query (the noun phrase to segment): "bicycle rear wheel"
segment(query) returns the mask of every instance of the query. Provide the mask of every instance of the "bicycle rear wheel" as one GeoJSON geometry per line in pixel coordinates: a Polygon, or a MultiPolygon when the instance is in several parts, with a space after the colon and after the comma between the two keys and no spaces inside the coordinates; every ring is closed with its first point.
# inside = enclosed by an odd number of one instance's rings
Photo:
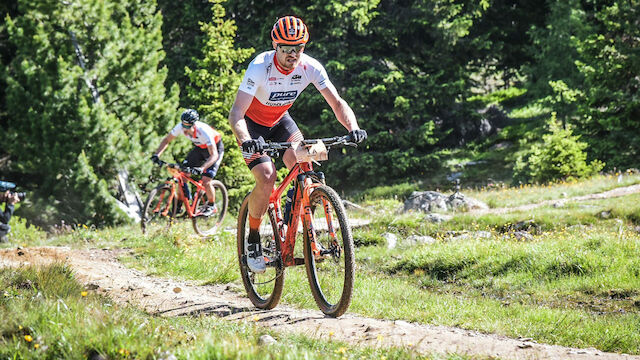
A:
{"type": "Polygon", "coordinates": [[[284,281],[284,266],[280,256],[280,237],[278,236],[277,227],[271,210],[264,216],[260,227],[259,227],[263,254],[267,263],[267,268],[265,273],[259,274],[251,272],[247,265],[246,258],[246,248],[249,231],[248,208],[248,195],[244,200],[239,211],[238,223],[237,242],[238,256],[241,275],[244,286],[251,301],[257,308],[264,309],[272,309],[277,305],[281,297],[284,281]]]}
{"type": "Polygon", "coordinates": [[[311,216],[311,230],[305,223],[304,248],[305,264],[312,293],[317,304],[323,313],[329,316],[338,317],[345,313],[350,304],[353,290],[354,272],[355,263],[351,230],[344,207],[337,193],[325,184],[314,189],[310,196],[311,216]],[[308,236],[313,233],[315,241],[308,236]]]}
{"type": "Polygon", "coordinates": [[[201,190],[198,193],[198,202],[195,208],[195,215],[192,219],[194,231],[200,236],[207,237],[212,235],[215,233],[222,222],[227,212],[228,204],[228,195],[227,190],[224,184],[216,180],[212,180],[212,184],[214,189],[216,210],[212,216],[199,216],[198,214],[202,212],[206,208],[208,201],[205,191],[201,190]]]}
{"type": "Polygon", "coordinates": [[[162,184],[153,189],[149,194],[143,208],[141,220],[141,225],[142,233],[144,234],[153,229],[164,230],[168,229],[172,224],[174,220],[174,215],[176,211],[178,199],[175,197],[171,200],[171,194],[172,186],[169,184],[162,184]]]}

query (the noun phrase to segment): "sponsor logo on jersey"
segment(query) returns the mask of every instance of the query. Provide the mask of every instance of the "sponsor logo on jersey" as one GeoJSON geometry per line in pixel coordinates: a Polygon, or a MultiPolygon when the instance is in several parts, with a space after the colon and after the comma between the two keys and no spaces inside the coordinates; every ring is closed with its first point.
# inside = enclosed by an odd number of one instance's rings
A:
{"type": "Polygon", "coordinates": [[[271,77],[267,80],[272,81],[274,81],[278,79],[275,77],[271,77]]]}
{"type": "Polygon", "coordinates": [[[299,91],[296,90],[292,91],[272,92],[271,93],[269,97],[269,101],[281,101],[294,100],[297,96],[298,92],[299,91]]]}
{"type": "Polygon", "coordinates": [[[255,82],[250,78],[248,78],[247,83],[248,86],[250,87],[255,86],[255,82]]]}
{"type": "Polygon", "coordinates": [[[292,85],[301,83],[302,77],[301,75],[297,74],[292,76],[290,84],[292,85]]]}

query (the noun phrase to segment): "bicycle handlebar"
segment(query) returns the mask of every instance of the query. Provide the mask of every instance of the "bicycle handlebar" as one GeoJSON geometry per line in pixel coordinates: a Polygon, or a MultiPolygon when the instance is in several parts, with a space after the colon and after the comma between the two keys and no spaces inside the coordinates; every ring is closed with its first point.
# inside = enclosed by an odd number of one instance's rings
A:
{"type": "MultiPolygon", "coordinates": [[[[342,136],[337,136],[328,138],[308,139],[302,140],[300,143],[304,145],[308,145],[315,144],[319,142],[323,142],[327,148],[327,150],[334,146],[342,146],[340,145],[357,147],[357,144],[353,140],[352,135],[346,135],[342,136]]],[[[271,156],[277,155],[277,150],[285,150],[290,148],[298,142],[267,142],[263,147],[263,152],[271,156]]]]}
{"type": "Polygon", "coordinates": [[[182,166],[181,164],[173,163],[168,163],[164,161],[160,160],[160,164],[157,165],[161,166],[165,166],[169,168],[176,169],[189,174],[192,174],[192,167],[182,166]]]}

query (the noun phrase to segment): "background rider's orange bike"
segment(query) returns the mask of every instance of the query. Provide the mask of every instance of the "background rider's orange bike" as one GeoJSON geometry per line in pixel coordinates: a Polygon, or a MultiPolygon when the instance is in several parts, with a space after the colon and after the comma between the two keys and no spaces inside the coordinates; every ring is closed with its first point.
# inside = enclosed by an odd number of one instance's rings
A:
{"type": "Polygon", "coordinates": [[[192,219],[193,227],[196,233],[205,237],[214,234],[226,215],[228,204],[228,196],[226,187],[220,181],[212,180],[215,196],[216,212],[210,216],[200,215],[206,207],[208,202],[205,190],[201,180],[197,181],[192,179],[190,174],[191,168],[181,166],[177,164],[170,164],[162,162],[171,176],[162,184],[158,186],[150,192],[143,208],[141,222],[142,232],[145,233],[155,226],[162,229],[170,227],[176,217],[188,217],[192,219]],[[186,196],[184,188],[190,184],[195,189],[191,200],[186,196]]]}
{"type": "Polygon", "coordinates": [[[263,218],[260,228],[260,239],[267,268],[265,273],[253,273],[247,265],[246,258],[247,237],[249,232],[248,213],[248,198],[244,199],[239,212],[237,244],[240,269],[244,285],[250,299],[255,306],[262,309],[270,309],[276,306],[280,299],[284,283],[285,267],[305,264],[308,279],[312,293],[319,308],[327,315],[337,317],[344,313],[350,305],[354,278],[354,248],[351,230],[343,204],[337,193],[325,183],[325,178],[322,172],[313,171],[312,162],[327,160],[328,148],[336,146],[355,145],[350,136],[308,140],[300,142],[268,143],[264,151],[274,158],[279,150],[293,148],[296,153],[297,163],[282,182],[271,192],[267,213],[263,218]],[[281,205],[282,194],[292,182],[294,190],[290,213],[285,221],[281,205]],[[303,257],[297,257],[294,253],[296,238],[303,241],[303,257]],[[298,230],[302,221],[302,231],[298,230]]]}

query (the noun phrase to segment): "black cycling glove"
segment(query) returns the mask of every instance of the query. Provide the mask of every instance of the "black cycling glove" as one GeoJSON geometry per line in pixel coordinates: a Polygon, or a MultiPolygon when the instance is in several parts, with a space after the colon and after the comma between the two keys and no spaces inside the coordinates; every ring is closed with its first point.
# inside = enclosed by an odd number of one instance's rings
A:
{"type": "Polygon", "coordinates": [[[367,139],[367,133],[366,131],[361,129],[356,129],[358,130],[353,130],[349,132],[349,135],[354,142],[356,143],[360,143],[367,139]]]}
{"type": "Polygon", "coordinates": [[[251,139],[243,142],[242,144],[242,148],[243,152],[250,153],[250,154],[257,153],[261,153],[264,149],[266,143],[263,138],[264,137],[260,137],[256,139],[251,139]]]}
{"type": "Polygon", "coordinates": [[[201,168],[193,167],[194,168],[190,168],[190,173],[194,175],[200,175],[202,174],[202,170],[201,168]]]}
{"type": "Polygon", "coordinates": [[[155,154],[151,156],[151,160],[154,164],[158,165],[162,165],[162,161],[159,159],[158,155],[155,155],[155,154]]]}

